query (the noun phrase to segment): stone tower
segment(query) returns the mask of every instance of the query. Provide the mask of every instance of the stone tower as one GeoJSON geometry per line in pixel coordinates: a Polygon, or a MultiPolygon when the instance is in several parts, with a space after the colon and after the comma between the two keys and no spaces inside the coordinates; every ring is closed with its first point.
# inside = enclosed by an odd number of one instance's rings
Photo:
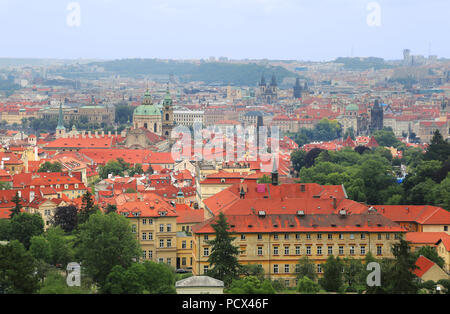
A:
{"type": "Polygon", "coordinates": [[[383,114],[384,114],[382,106],[379,104],[379,100],[377,98],[371,111],[371,119],[370,128],[371,132],[375,132],[375,131],[383,129],[383,114]]]}
{"type": "Polygon", "coordinates": [[[64,137],[65,135],[65,131],[66,131],[64,126],[63,117],[62,106],[62,102],[60,102],[59,113],[58,119],[58,123],[56,129],[56,138],[64,137]]]}
{"type": "Polygon", "coordinates": [[[167,88],[165,97],[163,101],[162,116],[162,135],[167,138],[170,138],[171,132],[174,126],[173,106],[173,102],[169,91],[169,85],[167,85],[167,88]]]}

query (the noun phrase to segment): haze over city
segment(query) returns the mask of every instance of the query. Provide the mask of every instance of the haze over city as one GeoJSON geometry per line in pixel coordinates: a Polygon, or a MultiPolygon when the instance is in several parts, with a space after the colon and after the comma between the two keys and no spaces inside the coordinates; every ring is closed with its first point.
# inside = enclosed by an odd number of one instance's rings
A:
{"type": "Polygon", "coordinates": [[[450,2],[445,0],[420,1],[416,0],[381,1],[345,0],[334,1],[292,0],[195,0],[191,1],[175,0],[170,1],[106,0],[52,1],[0,0],[0,26],[3,31],[0,57],[53,58],[66,59],[89,58],[111,59],[124,58],[166,58],[183,59],[217,57],[223,56],[234,59],[285,59],[327,61],[340,57],[358,56],[363,57],[373,56],[388,59],[402,59],[401,52],[406,46],[417,54],[450,57],[450,46],[448,38],[450,2]],[[68,14],[79,12],[79,23],[71,24],[67,22],[68,14]],[[371,14],[377,14],[378,22],[370,24],[367,17],[371,14]]]}

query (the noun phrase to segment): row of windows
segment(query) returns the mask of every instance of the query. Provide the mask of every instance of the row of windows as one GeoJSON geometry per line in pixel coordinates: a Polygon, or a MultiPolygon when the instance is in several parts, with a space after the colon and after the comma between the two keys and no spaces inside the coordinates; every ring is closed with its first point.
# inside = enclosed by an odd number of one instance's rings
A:
{"type": "MultiPolygon", "coordinates": [[[[159,229],[160,232],[164,232],[165,229],[166,229],[166,232],[172,232],[172,225],[167,223],[166,228],[164,224],[160,224],[159,229]]],[[[142,223],[143,225],[147,225],[147,223],[150,225],[154,224],[152,219],[142,219],[142,223]]],[[[132,232],[135,233],[136,231],[136,225],[132,225],[132,232]]]]}
{"type": "MultiPolygon", "coordinates": [[[[153,260],[153,251],[146,251],[142,251],[142,258],[145,260],[147,260],[147,256],[149,260],[153,260]],[[148,256],[147,253],[148,252],[148,256]]],[[[166,261],[167,264],[170,265],[171,265],[172,258],[167,258],[166,261]]],[[[158,263],[164,263],[164,258],[158,258],[158,263]]],[[[191,260],[191,265],[192,263],[192,258],[191,260]]]]}
{"type": "MultiPolygon", "coordinates": [[[[186,249],[187,248],[187,244],[186,240],[182,240],[182,249],[186,249]]],[[[190,243],[190,247],[192,250],[193,246],[193,242],[191,239],[190,243]]]]}
{"type": "MultiPolygon", "coordinates": [[[[361,255],[365,255],[367,253],[365,244],[359,247],[359,251],[361,255]]],[[[316,255],[323,255],[323,246],[316,246],[316,255]]],[[[327,246],[327,255],[333,255],[334,251],[333,246],[327,246]]],[[[349,248],[349,255],[355,255],[356,249],[352,244],[349,248]]],[[[263,255],[263,247],[259,246],[258,245],[256,254],[257,253],[258,257],[263,255]]],[[[289,246],[284,246],[284,255],[290,255],[291,251],[289,246]]],[[[280,254],[278,246],[273,246],[273,255],[278,255],[280,254]]],[[[302,254],[300,246],[295,246],[295,255],[300,255],[302,254]]],[[[306,255],[312,255],[312,246],[306,246],[306,255]]],[[[338,246],[338,255],[344,255],[344,246],[338,246]]],[[[209,256],[209,248],[205,247],[203,250],[203,254],[205,257],[209,256]]],[[[377,255],[382,255],[383,251],[382,246],[377,246],[377,255]]],[[[242,254],[246,254],[245,250],[240,252],[242,254]]]]}
{"type": "MultiPolygon", "coordinates": [[[[324,234],[319,233],[315,235],[317,239],[320,240],[324,238],[324,234]]],[[[366,239],[367,234],[362,232],[359,236],[362,240],[366,239]]],[[[308,232],[304,237],[308,240],[312,239],[312,235],[308,232]]],[[[284,234],[284,238],[285,240],[289,240],[291,238],[291,234],[284,234]]],[[[333,234],[329,233],[330,234],[326,234],[326,236],[328,240],[332,240],[333,238],[333,234]]],[[[241,234],[240,238],[242,242],[246,240],[246,234],[241,234]]],[[[339,240],[343,240],[344,238],[344,234],[342,233],[337,235],[339,240]]],[[[356,238],[355,234],[349,234],[349,239],[353,240],[356,238]]],[[[257,237],[258,241],[263,239],[263,235],[258,233],[257,237]]],[[[274,234],[273,237],[274,240],[279,240],[280,238],[278,234],[274,234]]],[[[295,234],[295,238],[296,240],[300,240],[301,239],[301,235],[299,234],[295,234]]],[[[385,235],[385,239],[388,240],[390,239],[390,235],[391,234],[387,233],[385,235]]],[[[378,240],[382,240],[382,235],[380,232],[377,236],[378,240]]],[[[206,240],[208,239],[208,235],[205,235],[204,238],[206,240]]],[[[398,235],[396,234],[395,238],[397,239],[398,235]]]]}

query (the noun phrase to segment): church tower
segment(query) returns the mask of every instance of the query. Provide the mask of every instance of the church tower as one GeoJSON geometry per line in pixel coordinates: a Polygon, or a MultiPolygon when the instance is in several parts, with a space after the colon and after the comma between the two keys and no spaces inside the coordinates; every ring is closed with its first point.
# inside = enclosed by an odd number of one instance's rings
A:
{"type": "Polygon", "coordinates": [[[168,83],[165,97],[163,101],[162,116],[162,135],[167,138],[170,138],[171,132],[174,126],[173,107],[173,102],[171,97],[170,94],[169,88],[169,84],[168,83]]]}
{"type": "Polygon", "coordinates": [[[58,119],[58,123],[56,129],[56,138],[60,138],[65,136],[65,131],[66,131],[64,126],[63,119],[62,106],[62,102],[60,102],[59,114],[58,119]]]}
{"type": "Polygon", "coordinates": [[[296,98],[297,99],[302,97],[302,86],[300,85],[300,81],[298,77],[296,78],[296,82],[293,88],[293,92],[294,98],[296,98]]]}
{"type": "Polygon", "coordinates": [[[371,121],[370,126],[371,132],[375,132],[375,131],[383,129],[383,117],[384,113],[383,109],[380,105],[378,99],[376,99],[373,107],[371,111],[371,121]]]}

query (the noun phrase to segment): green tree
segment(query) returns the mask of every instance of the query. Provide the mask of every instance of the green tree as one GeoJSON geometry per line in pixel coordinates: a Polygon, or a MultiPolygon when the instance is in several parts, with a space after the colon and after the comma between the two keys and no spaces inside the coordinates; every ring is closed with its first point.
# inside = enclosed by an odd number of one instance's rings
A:
{"type": "Polygon", "coordinates": [[[343,260],[344,269],[343,276],[343,280],[344,284],[348,286],[347,291],[360,291],[364,289],[366,283],[365,281],[366,277],[365,270],[364,266],[361,261],[353,258],[347,258],[343,260]]]}
{"type": "Polygon", "coordinates": [[[401,238],[398,242],[392,245],[392,253],[395,258],[390,267],[385,270],[385,277],[384,281],[387,285],[385,290],[387,293],[406,294],[416,294],[419,288],[418,284],[417,277],[412,271],[418,267],[415,265],[416,259],[413,253],[411,253],[409,242],[401,238]]]}
{"type": "Polygon", "coordinates": [[[414,255],[416,259],[420,257],[421,255],[436,263],[439,267],[444,268],[445,262],[445,260],[440,256],[439,255],[435,247],[427,246],[423,246],[414,252],[414,255]]]}
{"type": "Polygon", "coordinates": [[[450,143],[444,139],[439,130],[436,130],[424,156],[425,161],[426,160],[432,160],[445,161],[449,159],[450,157],[450,143]]]}
{"type": "Polygon", "coordinates": [[[10,217],[11,219],[15,216],[19,214],[20,214],[22,208],[21,199],[17,191],[16,194],[12,199],[11,201],[15,204],[14,208],[11,209],[10,213],[10,217]]]}
{"type": "Polygon", "coordinates": [[[65,206],[57,207],[55,211],[54,215],[52,219],[52,225],[61,227],[64,231],[68,233],[73,231],[77,226],[78,222],[78,209],[73,205],[68,205],[70,206],[65,206]]]}
{"type": "Polygon", "coordinates": [[[65,237],[63,229],[59,227],[52,227],[47,230],[46,234],[46,238],[48,242],[50,247],[51,257],[50,261],[52,265],[61,265],[62,268],[65,268],[68,263],[72,260],[73,256],[73,252],[69,242],[65,237]]]}
{"type": "Polygon", "coordinates": [[[107,214],[111,213],[115,213],[117,210],[117,206],[113,204],[108,204],[106,208],[105,209],[105,213],[107,214]]]}
{"type": "Polygon", "coordinates": [[[207,274],[219,280],[223,280],[227,286],[232,280],[238,276],[240,268],[237,257],[239,253],[239,251],[237,247],[232,244],[234,238],[230,236],[229,229],[230,227],[224,214],[221,211],[216,222],[211,225],[215,232],[215,239],[208,241],[208,244],[211,245],[211,253],[208,258],[208,261],[211,266],[211,270],[207,274]]]}
{"type": "Polygon", "coordinates": [[[240,274],[244,276],[252,276],[256,277],[260,280],[264,280],[264,271],[263,267],[259,264],[250,264],[246,265],[241,265],[241,272],[240,274]]]}
{"type": "Polygon", "coordinates": [[[60,172],[62,171],[62,167],[61,163],[57,162],[52,163],[52,162],[47,161],[39,167],[38,172],[60,172]]]}
{"type": "Polygon", "coordinates": [[[89,217],[87,222],[79,226],[78,240],[77,247],[78,255],[89,276],[102,288],[106,281],[108,275],[114,266],[119,265],[125,268],[131,265],[132,262],[137,260],[141,254],[139,244],[131,228],[129,221],[124,217],[114,213],[106,215],[98,212],[89,217]]]}
{"type": "Polygon", "coordinates": [[[298,283],[297,288],[300,293],[305,294],[315,294],[319,292],[320,291],[320,287],[319,284],[318,284],[309,278],[308,276],[304,276],[298,280],[298,283]]]}
{"type": "Polygon", "coordinates": [[[0,245],[0,293],[15,294],[30,294],[36,292],[39,286],[39,277],[35,274],[36,262],[32,256],[19,241],[14,240],[5,245],[0,245]]]}
{"type": "Polygon", "coordinates": [[[305,162],[306,154],[307,154],[306,151],[299,149],[300,150],[296,150],[291,153],[291,162],[294,169],[297,173],[306,165],[306,160],[305,162]]]}
{"type": "Polygon", "coordinates": [[[32,237],[41,235],[44,231],[44,223],[41,216],[38,214],[21,213],[14,216],[11,220],[11,238],[20,241],[24,245],[27,250],[30,246],[32,237]]]}
{"type": "Polygon", "coordinates": [[[257,278],[258,277],[253,276],[249,276],[241,279],[236,279],[238,278],[233,279],[229,289],[226,290],[227,293],[234,294],[275,294],[275,290],[272,286],[270,281],[266,279],[262,281],[257,278]]]}
{"type": "Polygon", "coordinates": [[[98,211],[98,206],[94,204],[94,201],[91,193],[90,193],[88,189],[84,195],[83,194],[82,201],[82,206],[78,215],[78,223],[81,224],[85,223],[89,218],[91,215],[98,211]]]}
{"type": "Polygon", "coordinates": [[[40,235],[41,236],[33,236],[31,239],[31,243],[29,251],[33,257],[37,260],[41,260],[47,262],[45,263],[50,263],[51,259],[51,250],[50,245],[47,240],[44,236],[40,235]]]}
{"type": "Polygon", "coordinates": [[[343,265],[338,256],[337,259],[332,255],[327,258],[327,262],[323,265],[324,271],[323,278],[319,282],[322,287],[327,291],[338,292],[343,284],[342,273],[343,265]]]}
{"type": "Polygon", "coordinates": [[[272,182],[270,177],[266,175],[264,175],[256,181],[258,182],[256,183],[270,183],[272,182]]]}
{"type": "Polygon", "coordinates": [[[391,147],[396,147],[402,143],[396,138],[396,137],[393,131],[388,129],[382,129],[384,130],[379,130],[375,132],[374,132],[373,136],[377,142],[380,146],[391,147]]]}
{"type": "Polygon", "coordinates": [[[298,270],[297,274],[297,278],[300,279],[306,276],[307,277],[313,281],[316,281],[317,277],[315,266],[308,258],[309,257],[303,256],[299,261],[299,266],[297,266],[298,270]]]}
{"type": "Polygon", "coordinates": [[[0,241],[7,241],[10,239],[11,233],[11,223],[9,219],[0,219],[0,241]]]}

